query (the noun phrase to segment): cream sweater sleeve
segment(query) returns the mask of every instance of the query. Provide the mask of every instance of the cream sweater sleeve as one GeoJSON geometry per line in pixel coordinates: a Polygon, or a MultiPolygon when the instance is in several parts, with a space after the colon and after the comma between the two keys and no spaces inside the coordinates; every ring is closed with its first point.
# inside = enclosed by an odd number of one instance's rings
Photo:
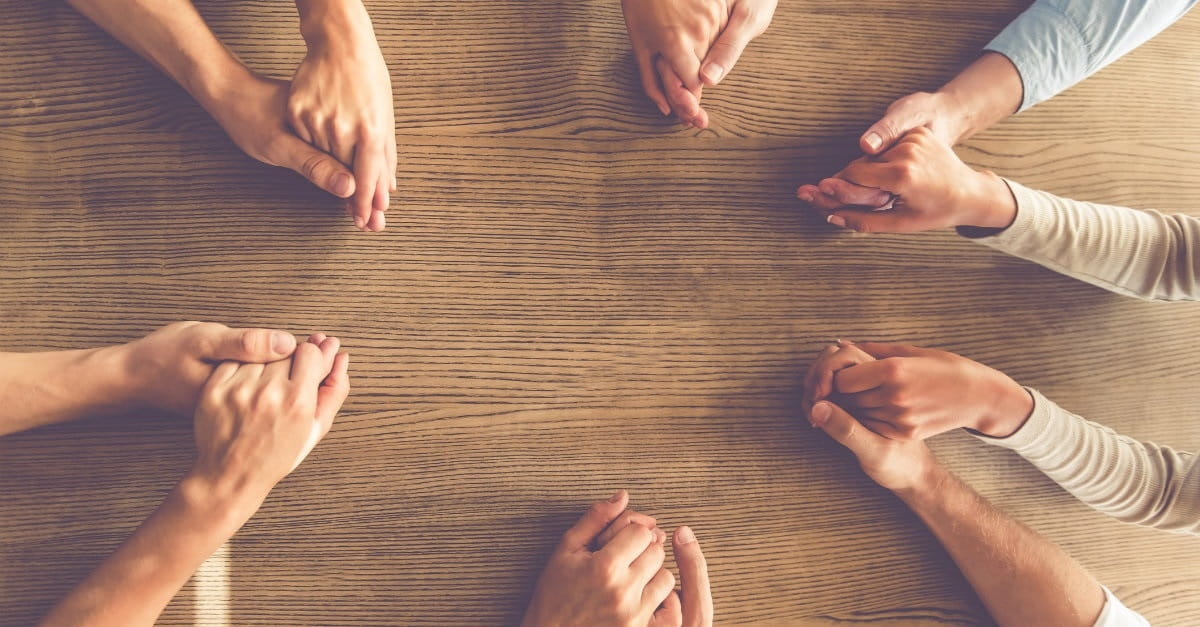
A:
{"type": "Polygon", "coordinates": [[[1097,510],[1124,521],[1166,530],[1200,535],[1200,463],[1195,455],[1120,435],[1109,428],[1087,420],[1063,409],[1033,389],[1027,388],[1034,400],[1034,409],[1029,419],[1017,432],[1005,438],[995,438],[974,434],[986,442],[1015,451],[1080,500],[1097,510]]]}
{"type": "Polygon", "coordinates": [[[1014,223],[1002,231],[982,237],[972,237],[978,233],[971,229],[959,229],[961,233],[982,244],[1037,263],[1058,272],[1121,294],[1156,301],[1200,300],[1200,218],[1077,201],[1030,189],[1012,181],[1007,182],[1016,200],[1017,214],[1014,223]]]}

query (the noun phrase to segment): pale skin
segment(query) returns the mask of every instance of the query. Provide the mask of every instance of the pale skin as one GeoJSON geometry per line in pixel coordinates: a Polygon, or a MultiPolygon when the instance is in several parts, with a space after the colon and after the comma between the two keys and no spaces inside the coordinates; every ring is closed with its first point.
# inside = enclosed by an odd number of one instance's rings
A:
{"type": "Polygon", "coordinates": [[[689,527],[678,527],[672,536],[673,549],[680,576],[681,589],[675,590],[675,576],[664,566],[666,533],[656,527],[655,519],[627,509],[629,498],[625,491],[619,491],[608,500],[595,503],[572,528],[565,533],[542,573],[522,623],[522,627],[712,627],[713,607],[706,562],[693,532],[689,527]]]}
{"type": "Polygon", "coordinates": [[[770,25],[778,0],[621,0],[624,16],[643,90],[664,116],[673,114],[688,127],[707,128],[710,116],[700,104],[703,88],[716,86],[730,73],[748,44],[770,25]]]}
{"type": "MultiPolygon", "coordinates": [[[[1006,56],[990,51],[985,53],[937,91],[915,93],[896,100],[881,119],[864,132],[859,142],[865,157],[858,161],[871,163],[871,158],[881,156],[912,132],[921,128],[931,138],[946,146],[953,146],[986,129],[1016,112],[1022,100],[1023,86],[1018,70],[1006,56]]],[[[900,192],[843,176],[839,173],[816,184],[801,185],[797,190],[798,198],[826,215],[838,215],[846,224],[838,224],[836,219],[829,221],[838,226],[861,224],[861,231],[910,231],[938,228],[927,223],[869,219],[862,223],[849,219],[873,210],[888,208],[895,195],[904,196],[900,192]],[[859,210],[849,215],[840,210],[859,210]]]]}
{"type": "Polygon", "coordinates": [[[1005,515],[941,465],[923,442],[895,440],[881,436],[836,405],[823,399],[812,406],[809,415],[811,424],[853,452],[864,472],[876,483],[892,492],[917,514],[950,555],[995,620],[1002,627],[1092,627],[1106,604],[1101,584],[1062,549],[1023,524],[1005,515]]]}
{"type": "Polygon", "coordinates": [[[383,231],[391,194],[396,188],[396,147],[390,78],[368,16],[360,0],[297,0],[302,32],[309,49],[291,81],[263,77],[249,69],[219,42],[189,0],[68,0],[72,6],[180,84],[223,127],[235,144],[250,156],[265,163],[295,170],[315,185],[340,199],[360,230],[383,231]]]}
{"type": "Polygon", "coordinates": [[[153,514],[124,543],[51,611],[41,624],[47,626],[69,625],[120,626],[153,625],[165,606],[204,561],[240,529],[259,508],[273,487],[299,464],[328,431],[349,390],[348,355],[339,351],[339,340],[316,333],[287,357],[267,364],[224,361],[211,370],[195,401],[194,426],[197,455],[192,467],[153,514]]]}
{"type": "Polygon", "coordinates": [[[808,407],[821,400],[832,399],[852,412],[869,429],[894,440],[919,440],[964,427],[992,437],[1007,437],[1020,429],[1033,411],[1033,398],[1021,385],[1000,371],[950,352],[904,345],[873,342],[856,343],[841,340],[823,350],[811,367],[806,380],[805,401],[808,407]]]}

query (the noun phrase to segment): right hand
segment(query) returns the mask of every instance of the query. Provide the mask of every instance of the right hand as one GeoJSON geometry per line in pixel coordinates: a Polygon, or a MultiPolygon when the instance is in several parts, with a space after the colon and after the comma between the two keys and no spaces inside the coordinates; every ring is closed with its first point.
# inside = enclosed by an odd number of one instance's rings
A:
{"type": "Polygon", "coordinates": [[[665,533],[644,525],[650,517],[626,510],[628,494],[621,490],[607,501],[594,504],[575,526],[566,532],[540,578],[522,624],[527,627],[595,626],[644,627],[711,626],[712,607],[705,563],[693,536],[685,527],[677,530],[674,541],[676,559],[680,566],[687,603],[682,603],[680,594],[674,590],[675,578],[663,565],[665,533]]]}
{"type": "Polygon", "coordinates": [[[206,108],[239,148],[252,157],[266,164],[288,168],[300,174],[321,189],[341,199],[348,199],[356,193],[356,183],[353,173],[335,157],[314,147],[297,136],[289,126],[287,119],[287,107],[291,86],[288,81],[266,78],[245,70],[240,80],[236,80],[223,96],[204,103],[206,108]]]}
{"type": "Polygon", "coordinates": [[[331,428],[333,420],[349,392],[348,354],[339,352],[339,340],[318,334],[296,348],[293,357],[264,365],[224,362],[215,369],[204,389],[194,419],[198,454],[191,474],[252,500],[261,501],[277,482],[294,470],[331,428]]]}

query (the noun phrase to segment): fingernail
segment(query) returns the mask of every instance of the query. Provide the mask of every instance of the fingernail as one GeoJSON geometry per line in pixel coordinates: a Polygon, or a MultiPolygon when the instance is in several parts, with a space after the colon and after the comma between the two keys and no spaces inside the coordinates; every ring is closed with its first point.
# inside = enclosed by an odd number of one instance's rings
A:
{"type": "Polygon", "coordinates": [[[838,227],[842,228],[846,228],[846,222],[842,217],[835,214],[831,214],[827,216],[827,223],[832,224],[838,227]]]}
{"type": "Polygon", "coordinates": [[[693,531],[688,526],[683,526],[678,529],[677,536],[678,543],[682,545],[690,544],[695,542],[696,538],[693,531]]]}
{"type": "Polygon", "coordinates": [[[799,199],[807,203],[812,203],[813,197],[811,193],[807,191],[798,191],[797,195],[799,199]]]}
{"type": "Polygon", "coordinates": [[[351,190],[351,185],[353,180],[351,176],[345,173],[337,175],[334,182],[334,192],[339,196],[344,197],[350,194],[351,190]]]}
{"type": "Polygon", "coordinates": [[[275,353],[280,354],[289,354],[294,350],[296,339],[290,334],[282,332],[272,332],[272,347],[275,353]]]}
{"type": "Polygon", "coordinates": [[[354,221],[357,228],[361,229],[363,228],[365,223],[364,219],[360,216],[356,216],[354,221]]]}
{"type": "Polygon", "coordinates": [[[610,497],[609,502],[615,503],[620,501],[624,493],[623,491],[618,491],[610,497]]]}
{"type": "Polygon", "coordinates": [[[821,402],[814,405],[811,412],[811,424],[815,427],[822,427],[830,417],[831,413],[831,409],[828,403],[821,402]]]}
{"type": "Polygon", "coordinates": [[[873,151],[878,150],[882,144],[882,139],[880,135],[874,132],[866,134],[865,141],[868,147],[873,151]]]}
{"type": "Polygon", "coordinates": [[[661,543],[665,543],[666,537],[666,533],[660,529],[656,528],[655,527],[655,531],[656,541],[661,544],[661,543]]]}
{"type": "Polygon", "coordinates": [[[702,72],[707,79],[715,85],[721,79],[725,72],[725,69],[720,65],[715,63],[710,63],[703,67],[702,72]]]}
{"type": "Polygon", "coordinates": [[[662,115],[665,117],[669,117],[671,112],[668,106],[664,104],[660,104],[658,107],[662,115]]]}

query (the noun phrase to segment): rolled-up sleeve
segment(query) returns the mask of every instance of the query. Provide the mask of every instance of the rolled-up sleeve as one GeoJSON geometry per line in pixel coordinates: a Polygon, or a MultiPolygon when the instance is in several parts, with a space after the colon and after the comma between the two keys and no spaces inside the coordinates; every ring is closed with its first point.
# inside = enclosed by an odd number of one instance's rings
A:
{"type": "Polygon", "coordinates": [[[1153,37],[1187,13],[1198,0],[1037,0],[984,48],[1002,54],[1011,60],[1020,74],[1024,91],[1020,109],[1024,110],[1057,94],[1094,73],[1153,37]]]}

